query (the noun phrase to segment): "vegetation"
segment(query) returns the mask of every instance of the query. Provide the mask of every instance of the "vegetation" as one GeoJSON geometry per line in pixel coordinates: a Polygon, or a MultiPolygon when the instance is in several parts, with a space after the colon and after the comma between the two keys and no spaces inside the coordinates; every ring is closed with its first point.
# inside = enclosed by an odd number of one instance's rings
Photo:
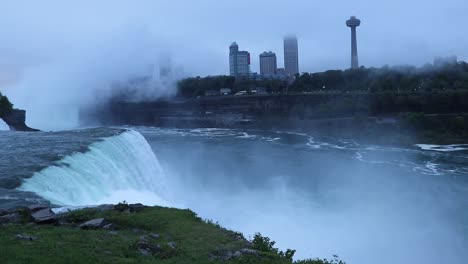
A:
{"type": "Polygon", "coordinates": [[[244,78],[239,78],[237,79],[231,76],[210,76],[202,78],[198,76],[199,77],[184,79],[178,82],[177,86],[178,90],[178,96],[187,97],[205,96],[205,92],[213,90],[218,91],[222,88],[229,88],[234,93],[238,91],[249,91],[257,87],[265,88],[268,93],[277,93],[286,91],[287,85],[287,81],[277,80],[252,80],[244,78]]]}
{"type": "Polygon", "coordinates": [[[318,73],[297,75],[295,80],[288,91],[293,92],[344,91],[393,92],[425,92],[455,90],[468,90],[468,63],[461,62],[456,64],[449,64],[442,66],[435,66],[429,65],[419,68],[408,66],[391,67],[385,66],[381,68],[368,68],[362,67],[358,69],[340,70],[334,70],[318,73]]]}
{"type": "Polygon", "coordinates": [[[242,90],[248,91],[255,87],[263,87],[270,93],[282,93],[325,92],[354,92],[358,91],[365,92],[391,92],[395,93],[402,92],[437,92],[455,90],[468,90],[468,63],[461,62],[456,64],[449,64],[442,66],[435,66],[429,65],[419,68],[412,66],[405,66],[393,67],[385,66],[381,68],[368,68],[362,67],[358,69],[340,70],[333,70],[317,73],[305,73],[296,75],[294,81],[288,86],[288,81],[276,80],[252,80],[240,78],[236,79],[230,76],[212,76],[203,78],[199,77],[181,80],[178,84],[178,96],[188,97],[203,96],[207,90],[219,90],[222,88],[231,88],[234,92],[242,90]]]}
{"type": "Polygon", "coordinates": [[[0,263],[214,263],[239,264],[243,263],[286,264],[343,264],[343,262],[336,262],[325,260],[314,260],[292,261],[294,250],[280,251],[274,247],[275,242],[257,233],[252,242],[246,241],[242,234],[225,229],[209,221],[205,221],[189,210],[183,210],[159,207],[145,207],[132,211],[132,206],[124,202],[110,209],[84,209],[70,212],[60,216],[59,224],[28,224],[22,223],[2,225],[0,235],[0,263]],[[83,222],[102,217],[112,224],[111,228],[82,229],[78,226],[83,222]],[[139,250],[142,245],[157,245],[157,251],[150,254],[143,254],[139,250]],[[21,239],[21,237],[33,237],[33,239],[21,239]]]}
{"type": "Polygon", "coordinates": [[[7,114],[12,111],[13,107],[13,106],[6,96],[3,96],[0,92],[0,117],[1,117],[7,114]]]}

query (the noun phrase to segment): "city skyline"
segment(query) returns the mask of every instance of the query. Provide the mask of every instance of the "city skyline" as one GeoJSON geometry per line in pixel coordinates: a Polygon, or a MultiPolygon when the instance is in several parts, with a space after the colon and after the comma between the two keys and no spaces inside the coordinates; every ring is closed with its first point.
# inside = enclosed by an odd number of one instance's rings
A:
{"type": "MultiPolygon", "coordinates": [[[[58,75],[57,69],[67,69],[77,82],[90,72],[100,71],[100,75],[114,79],[126,72],[132,72],[136,64],[145,65],[156,62],[160,53],[168,53],[172,55],[174,65],[182,65],[187,75],[215,75],[229,73],[229,66],[226,62],[226,45],[235,39],[253,54],[251,68],[259,69],[258,55],[267,50],[276,51],[279,68],[284,60],[282,38],[285,33],[292,32],[300,38],[300,70],[306,72],[318,72],[330,69],[349,69],[349,29],[343,25],[343,20],[352,15],[365,19],[365,25],[359,29],[359,57],[364,67],[380,67],[384,65],[413,65],[420,66],[433,61],[434,57],[456,55],[461,60],[468,61],[468,37],[458,26],[464,24],[468,2],[459,0],[436,1],[428,5],[425,1],[417,0],[410,2],[399,0],[386,3],[364,0],[349,2],[339,2],[335,1],[319,2],[293,0],[287,5],[264,0],[255,1],[217,2],[205,0],[194,2],[141,1],[137,4],[104,0],[97,3],[84,0],[71,6],[47,0],[40,3],[32,2],[27,10],[17,2],[9,2],[2,5],[3,14],[0,18],[0,23],[5,26],[0,28],[3,41],[0,50],[0,84],[8,85],[30,77],[29,72],[35,72],[34,76],[42,76],[47,73],[58,75]],[[251,14],[248,21],[238,21],[236,14],[245,11],[245,5],[250,6],[247,14],[251,14]],[[391,20],[389,15],[398,13],[398,20],[391,20]],[[281,21],[273,26],[265,27],[270,22],[281,21]],[[62,30],[56,27],[58,21],[66,30],[62,30]],[[32,39],[36,45],[29,45],[32,39]],[[257,9],[265,12],[254,13],[257,9]]],[[[35,84],[41,80],[32,80],[35,84]]]]}

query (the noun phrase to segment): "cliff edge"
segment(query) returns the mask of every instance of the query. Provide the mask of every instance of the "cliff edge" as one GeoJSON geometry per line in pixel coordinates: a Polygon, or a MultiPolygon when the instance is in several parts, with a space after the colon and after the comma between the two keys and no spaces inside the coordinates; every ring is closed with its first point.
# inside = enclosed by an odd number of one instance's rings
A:
{"type": "Polygon", "coordinates": [[[35,132],[40,131],[40,130],[32,128],[26,125],[25,120],[26,122],[26,111],[24,110],[18,109],[14,109],[1,116],[0,118],[4,120],[4,122],[8,125],[11,130],[18,131],[31,132],[35,132]]]}

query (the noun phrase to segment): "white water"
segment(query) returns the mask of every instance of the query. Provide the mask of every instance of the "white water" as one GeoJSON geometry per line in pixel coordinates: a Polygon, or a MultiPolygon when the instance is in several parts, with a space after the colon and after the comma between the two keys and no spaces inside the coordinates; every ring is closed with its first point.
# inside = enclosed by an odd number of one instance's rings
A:
{"type": "Polygon", "coordinates": [[[443,152],[450,152],[457,151],[468,150],[468,144],[456,145],[439,145],[421,144],[417,144],[416,146],[423,150],[427,150],[443,152]]]}
{"type": "Polygon", "coordinates": [[[144,137],[136,131],[128,131],[116,136],[107,138],[100,142],[92,144],[89,151],[85,153],[77,153],[66,157],[57,164],[46,168],[24,181],[19,190],[33,192],[57,205],[70,206],[85,206],[126,201],[132,203],[140,202],[149,205],[169,205],[163,198],[165,192],[164,183],[164,174],[154,153],[144,137]]]}

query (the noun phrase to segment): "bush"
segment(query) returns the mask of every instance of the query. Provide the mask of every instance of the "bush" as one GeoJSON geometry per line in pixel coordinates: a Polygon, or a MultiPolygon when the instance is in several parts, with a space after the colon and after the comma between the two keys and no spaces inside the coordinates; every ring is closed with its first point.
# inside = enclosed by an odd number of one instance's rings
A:
{"type": "Polygon", "coordinates": [[[118,204],[114,206],[114,209],[120,212],[122,212],[128,209],[129,209],[129,204],[124,200],[123,202],[119,202],[118,204]]]}
{"type": "Polygon", "coordinates": [[[295,264],[347,264],[343,261],[338,259],[338,256],[334,255],[334,259],[333,260],[321,259],[314,259],[300,260],[293,263],[295,264]]]}
{"type": "Polygon", "coordinates": [[[256,233],[252,242],[252,245],[253,249],[266,253],[273,254],[290,261],[292,262],[293,257],[296,251],[295,250],[287,249],[286,252],[281,251],[277,248],[274,247],[274,246],[276,242],[275,241],[271,241],[269,237],[263,237],[260,233],[256,233]]]}
{"type": "Polygon", "coordinates": [[[347,264],[343,261],[338,259],[338,256],[334,255],[332,260],[322,259],[316,258],[318,259],[310,259],[293,261],[293,257],[296,251],[296,250],[287,249],[285,252],[281,251],[277,248],[274,247],[276,241],[272,241],[267,237],[263,237],[260,233],[256,233],[252,242],[252,248],[261,252],[270,254],[275,255],[279,257],[289,263],[296,264],[347,264]]]}

